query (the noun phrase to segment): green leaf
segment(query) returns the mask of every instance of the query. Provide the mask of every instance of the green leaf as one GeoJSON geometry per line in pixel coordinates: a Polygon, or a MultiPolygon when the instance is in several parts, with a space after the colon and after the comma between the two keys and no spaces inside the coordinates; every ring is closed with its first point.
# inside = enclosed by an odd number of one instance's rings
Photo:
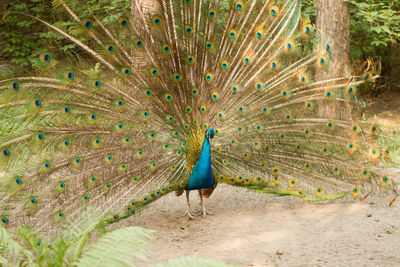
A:
{"type": "Polygon", "coordinates": [[[92,246],[88,250],[84,252],[82,257],[77,261],[73,263],[73,265],[82,267],[87,266],[87,267],[100,266],[132,266],[140,259],[144,260],[145,258],[144,254],[152,237],[150,236],[153,231],[138,227],[126,227],[114,231],[103,236],[92,246]]]}
{"type": "MultiPolygon", "coordinates": [[[[22,256],[27,260],[29,265],[33,267],[32,253],[28,250],[22,247],[17,241],[13,239],[6,229],[4,227],[0,226],[0,246],[4,252],[6,254],[12,259],[17,259],[22,256]]],[[[5,259],[3,258],[4,259],[0,259],[1,260],[5,259]]]]}
{"type": "Polygon", "coordinates": [[[3,265],[10,266],[10,264],[5,258],[0,255],[0,264],[3,265]]]}
{"type": "Polygon", "coordinates": [[[388,26],[384,25],[386,26],[383,26],[381,27],[383,31],[388,32],[386,33],[391,34],[391,31],[388,26]]]}

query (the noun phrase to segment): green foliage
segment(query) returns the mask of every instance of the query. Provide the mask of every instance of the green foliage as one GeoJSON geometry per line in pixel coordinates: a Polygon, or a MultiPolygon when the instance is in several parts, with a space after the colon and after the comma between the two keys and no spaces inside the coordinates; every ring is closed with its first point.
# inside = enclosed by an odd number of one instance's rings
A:
{"type": "MultiPolygon", "coordinates": [[[[75,23],[67,20],[67,16],[62,8],[53,8],[52,0],[16,0],[8,3],[10,12],[0,27],[1,46],[0,53],[0,59],[14,63],[20,66],[29,66],[36,56],[33,51],[44,48],[51,41],[64,51],[73,50],[76,46],[63,42],[63,37],[48,30],[40,22],[20,13],[27,14],[44,20],[65,29],[75,23]]],[[[400,40],[400,2],[391,0],[344,0],[349,4],[351,16],[351,55],[352,59],[373,57],[386,63],[390,58],[390,48],[389,44],[400,40]]],[[[103,0],[87,0],[84,5],[78,3],[73,10],[82,17],[94,14],[106,25],[116,21],[125,10],[129,10],[130,0],[109,1],[103,0]]],[[[316,21],[315,0],[303,0],[303,13],[313,21],[316,21]]],[[[7,7],[0,7],[0,12],[4,12],[7,7]]]]}
{"type": "MultiPolygon", "coordinates": [[[[22,66],[30,66],[36,55],[32,52],[44,49],[51,43],[60,49],[65,51],[75,49],[75,46],[67,42],[63,42],[64,38],[58,34],[48,30],[42,23],[29,16],[36,17],[52,24],[62,29],[66,29],[77,23],[67,20],[68,16],[63,8],[58,8],[57,1],[45,0],[17,0],[15,1],[8,1],[8,6],[0,6],[0,20],[4,12],[9,9],[9,13],[5,17],[4,21],[0,21],[0,60],[13,63],[22,66]]],[[[129,11],[130,0],[124,0],[108,1],[102,0],[87,0],[83,6],[81,2],[77,2],[73,9],[81,18],[95,14],[106,25],[117,20],[127,8],[129,11]]],[[[67,1],[68,5],[73,5],[73,1],[67,1]]]]}
{"type": "Polygon", "coordinates": [[[27,249],[26,249],[19,244],[16,240],[14,240],[6,230],[6,229],[0,226],[0,265],[11,266],[10,262],[2,255],[6,254],[10,258],[16,259],[21,258],[20,263],[20,265],[25,263],[26,262],[30,263],[29,264],[29,265],[33,265],[33,260],[32,253],[27,249]]]}
{"type": "MultiPolygon", "coordinates": [[[[37,44],[44,43],[40,41],[39,33],[45,30],[41,24],[31,18],[15,13],[10,12],[0,26],[0,39],[2,39],[1,58],[7,59],[11,62],[23,66],[27,66],[31,56],[31,52],[37,44]],[[29,32],[31,34],[25,34],[29,32]]],[[[45,19],[50,19],[46,12],[46,6],[52,2],[48,1],[34,0],[29,0],[27,1],[16,1],[6,9],[18,12],[26,13],[35,16],[43,17],[45,19]]],[[[3,13],[6,7],[3,7],[0,11],[3,13]]]]}
{"type": "Polygon", "coordinates": [[[384,62],[388,60],[390,53],[385,53],[391,48],[387,46],[392,42],[396,42],[400,40],[400,10],[399,12],[400,3],[392,0],[365,0],[361,1],[351,0],[344,0],[350,5],[351,21],[351,56],[354,58],[367,58],[368,56],[377,57],[384,62]]]}
{"type": "MultiPolygon", "coordinates": [[[[14,239],[3,227],[0,227],[0,247],[3,247],[0,251],[0,262],[6,266],[13,266],[17,265],[24,266],[59,266],[68,265],[74,262],[81,258],[85,246],[88,242],[92,234],[97,230],[97,236],[94,241],[95,242],[97,238],[101,238],[104,228],[103,219],[97,219],[97,217],[87,214],[83,215],[85,223],[78,228],[70,224],[71,231],[63,238],[51,240],[41,240],[37,232],[31,231],[28,226],[15,231],[14,239]]],[[[130,238],[136,234],[137,229],[132,229],[130,238]]]]}
{"type": "Polygon", "coordinates": [[[303,0],[302,3],[302,14],[309,18],[310,18],[311,21],[315,23],[316,19],[316,6],[315,1],[317,0],[303,0]]]}
{"type": "Polygon", "coordinates": [[[0,225],[0,263],[6,266],[24,265],[31,266],[99,266],[100,262],[104,266],[133,266],[138,259],[145,259],[145,252],[151,238],[151,231],[140,227],[131,227],[121,228],[112,232],[108,232],[103,235],[104,229],[103,219],[99,220],[95,220],[89,216],[85,227],[78,229],[74,229],[67,235],[62,238],[49,241],[40,241],[38,237],[37,233],[33,232],[27,227],[17,230],[15,239],[0,225]]]}
{"type": "MultiPolygon", "coordinates": [[[[104,218],[96,219],[99,217],[88,214],[83,214],[85,219],[83,224],[79,226],[72,224],[67,227],[71,230],[62,238],[46,241],[40,240],[38,234],[25,227],[16,231],[15,235],[11,236],[4,227],[0,226],[0,266],[78,266],[82,267],[89,266],[134,266],[139,260],[146,261],[145,255],[152,237],[152,231],[139,227],[125,227],[109,232],[105,229],[104,218]]],[[[217,261],[209,259],[190,258],[171,259],[167,264],[156,265],[157,267],[182,266],[204,266],[229,267],[229,266],[217,261]]]]}
{"type": "Polygon", "coordinates": [[[108,233],[102,237],[93,245],[89,249],[85,251],[80,259],[72,264],[83,267],[88,266],[88,267],[101,265],[104,266],[127,266],[132,265],[139,259],[145,260],[146,259],[144,255],[150,239],[150,231],[139,227],[128,227],[124,228],[121,228],[115,231],[108,233]]]}

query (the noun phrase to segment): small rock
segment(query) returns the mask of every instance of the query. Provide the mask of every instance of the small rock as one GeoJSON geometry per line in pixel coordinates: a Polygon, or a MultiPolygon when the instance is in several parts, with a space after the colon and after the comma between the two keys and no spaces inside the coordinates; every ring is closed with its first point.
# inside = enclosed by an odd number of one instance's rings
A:
{"type": "Polygon", "coordinates": [[[180,229],[183,230],[186,228],[182,226],[181,225],[180,229]]]}
{"type": "Polygon", "coordinates": [[[283,255],[283,251],[279,249],[276,251],[277,256],[278,255],[283,255]]]}
{"type": "Polygon", "coordinates": [[[372,217],[372,214],[368,214],[365,216],[369,217],[372,217]]]}

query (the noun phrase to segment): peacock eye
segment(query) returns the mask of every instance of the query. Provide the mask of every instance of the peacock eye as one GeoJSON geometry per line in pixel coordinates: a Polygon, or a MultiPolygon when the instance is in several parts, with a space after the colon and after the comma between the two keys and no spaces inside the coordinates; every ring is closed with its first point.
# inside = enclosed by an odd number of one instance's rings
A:
{"type": "Polygon", "coordinates": [[[3,216],[1,219],[1,221],[4,225],[8,224],[9,221],[7,217],[3,216]]]}
{"type": "Polygon", "coordinates": [[[110,53],[114,52],[114,48],[115,49],[113,45],[109,45],[107,49],[108,52],[110,53]]]}
{"type": "Polygon", "coordinates": [[[17,82],[13,82],[12,85],[12,87],[15,91],[19,89],[19,83],[17,82]]]}
{"type": "Polygon", "coordinates": [[[48,54],[45,54],[44,56],[44,60],[45,62],[49,62],[51,58],[52,57],[48,54]]]}

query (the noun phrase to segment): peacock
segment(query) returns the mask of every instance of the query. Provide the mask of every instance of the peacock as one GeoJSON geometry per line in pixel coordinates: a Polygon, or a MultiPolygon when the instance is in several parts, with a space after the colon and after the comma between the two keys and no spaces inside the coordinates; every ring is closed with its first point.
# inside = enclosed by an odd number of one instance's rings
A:
{"type": "Polygon", "coordinates": [[[58,35],[60,42],[76,47],[73,51],[61,49],[54,42],[33,52],[37,56],[31,71],[19,68],[4,72],[0,79],[0,219],[3,226],[13,228],[28,225],[40,233],[51,235],[60,232],[67,220],[80,225],[79,215],[88,209],[105,217],[109,224],[138,213],[152,202],[171,192],[179,196],[186,192],[187,206],[185,216],[195,218],[189,209],[189,192],[197,189],[200,197],[203,216],[208,214],[204,199],[210,197],[219,182],[263,193],[295,197],[307,201],[335,200],[348,196],[362,200],[372,191],[395,192],[395,182],[385,171],[385,167],[394,165],[391,137],[378,122],[367,122],[363,117],[364,108],[357,99],[357,90],[366,83],[372,83],[379,73],[372,67],[348,77],[328,77],[331,52],[336,48],[329,43],[329,34],[318,33],[309,19],[301,16],[301,0],[156,0],[147,10],[141,2],[133,0],[129,9],[121,11],[122,15],[104,22],[89,10],[83,16],[75,12],[84,6],[80,1],[55,0],[52,7],[64,9],[66,24],[52,24],[27,14],[19,14],[41,22],[58,35]]]}

